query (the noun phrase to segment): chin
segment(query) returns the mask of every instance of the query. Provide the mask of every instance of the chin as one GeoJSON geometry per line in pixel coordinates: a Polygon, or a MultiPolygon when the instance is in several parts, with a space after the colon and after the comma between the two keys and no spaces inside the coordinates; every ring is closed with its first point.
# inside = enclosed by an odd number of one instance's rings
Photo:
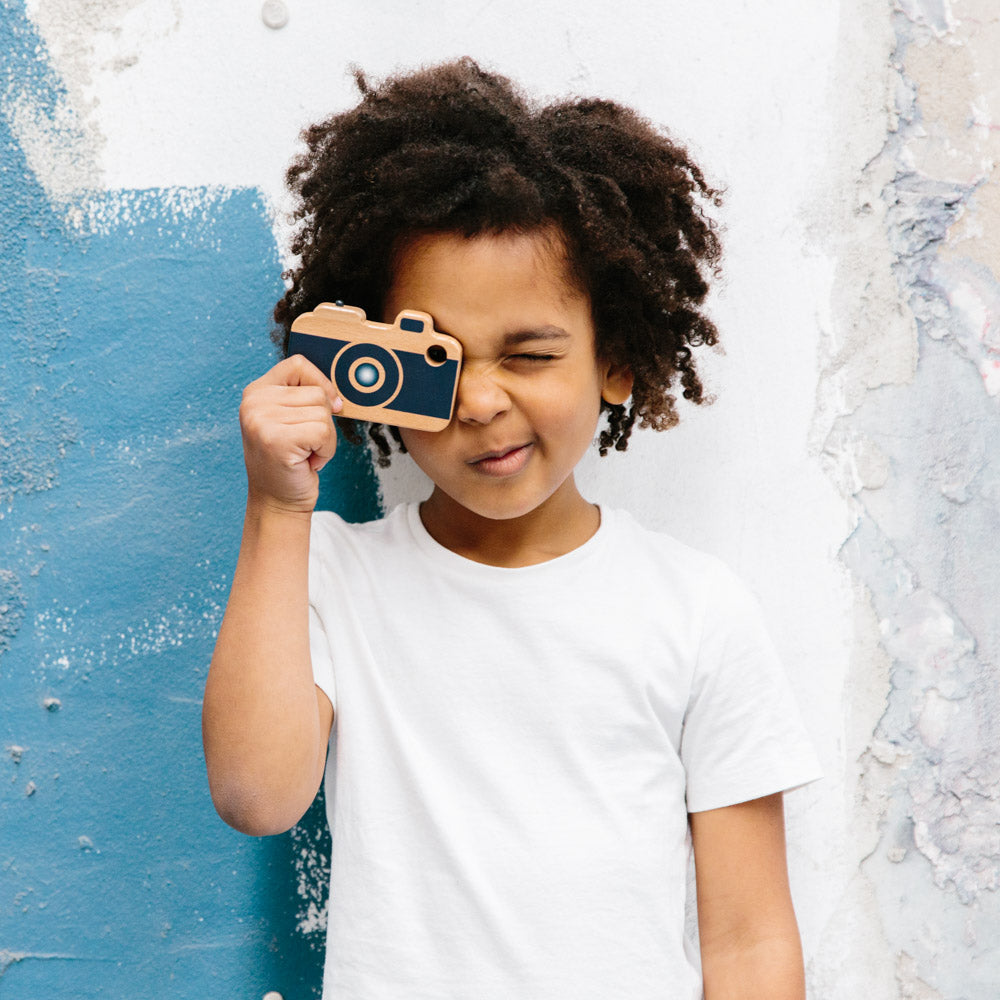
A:
{"type": "Polygon", "coordinates": [[[484,498],[480,499],[468,498],[464,501],[458,498],[452,498],[455,503],[471,514],[491,521],[511,521],[531,514],[545,506],[552,495],[548,495],[540,499],[536,497],[518,500],[517,498],[484,498]]]}

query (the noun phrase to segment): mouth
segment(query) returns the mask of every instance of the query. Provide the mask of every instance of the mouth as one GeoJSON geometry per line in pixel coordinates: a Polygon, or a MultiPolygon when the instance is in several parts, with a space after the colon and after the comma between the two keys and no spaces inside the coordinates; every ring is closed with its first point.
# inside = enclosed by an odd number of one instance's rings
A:
{"type": "Polygon", "coordinates": [[[533,444],[526,443],[482,453],[467,462],[469,466],[482,473],[493,476],[503,476],[512,475],[520,471],[527,463],[533,444]]]}

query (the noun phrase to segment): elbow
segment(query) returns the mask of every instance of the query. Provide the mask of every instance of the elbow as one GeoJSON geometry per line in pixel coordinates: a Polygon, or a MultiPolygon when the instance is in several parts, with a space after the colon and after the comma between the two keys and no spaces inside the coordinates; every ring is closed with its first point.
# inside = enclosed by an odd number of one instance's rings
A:
{"type": "Polygon", "coordinates": [[[217,813],[226,824],[240,832],[255,837],[273,836],[286,832],[296,825],[305,813],[311,801],[304,804],[288,800],[286,796],[273,795],[237,781],[225,782],[214,782],[210,781],[211,797],[217,813]]]}

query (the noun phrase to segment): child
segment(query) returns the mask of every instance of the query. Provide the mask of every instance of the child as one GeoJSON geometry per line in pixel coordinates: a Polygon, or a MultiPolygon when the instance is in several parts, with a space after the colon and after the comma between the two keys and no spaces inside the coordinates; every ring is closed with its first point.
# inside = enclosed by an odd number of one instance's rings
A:
{"type": "MultiPolygon", "coordinates": [[[[341,300],[389,323],[404,308],[425,311],[464,347],[453,419],[443,431],[388,430],[434,483],[429,497],[362,526],[314,510],[318,471],[334,454],[340,400],[324,374],[300,357],[288,357],[247,388],[240,411],[249,486],[242,547],[204,696],[204,740],[213,799],[224,820],[254,836],[286,831],[305,813],[325,773],[333,845],[324,997],[330,1000],[665,1000],[802,999],[802,955],[787,883],[781,791],[815,778],[815,760],[752,600],[720,562],[637,525],[628,514],[590,504],[576,489],[573,470],[607,416],[598,447],[625,449],[634,422],[661,430],[676,422],[672,385],[697,404],[703,398],[691,348],[717,339],[701,307],[720,248],[700,203],[716,197],[684,150],[629,110],[604,100],[532,106],[504,79],[463,60],[362,88],[360,106],[307,131],[308,150],[288,172],[301,201],[291,286],[275,312],[282,327],[323,301],[341,300]],[[684,937],[687,844],[695,857],[700,955],[684,937]]],[[[393,449],[382,427],[371,428],[382,463],[393,449]]]]}

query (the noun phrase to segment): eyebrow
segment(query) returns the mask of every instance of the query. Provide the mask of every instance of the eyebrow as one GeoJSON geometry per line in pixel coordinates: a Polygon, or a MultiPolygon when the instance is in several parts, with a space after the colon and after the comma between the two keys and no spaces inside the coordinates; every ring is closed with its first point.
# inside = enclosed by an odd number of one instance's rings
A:
{"type": "Polygon", "coordinates": [[[505,334],[503,340],[503,348],[511,348],[527,342],[541,342],[564,341],[570,339],[570,334],[565,330],[555,326],[548,325],[535,329],[518,331],[505,334]]]}

